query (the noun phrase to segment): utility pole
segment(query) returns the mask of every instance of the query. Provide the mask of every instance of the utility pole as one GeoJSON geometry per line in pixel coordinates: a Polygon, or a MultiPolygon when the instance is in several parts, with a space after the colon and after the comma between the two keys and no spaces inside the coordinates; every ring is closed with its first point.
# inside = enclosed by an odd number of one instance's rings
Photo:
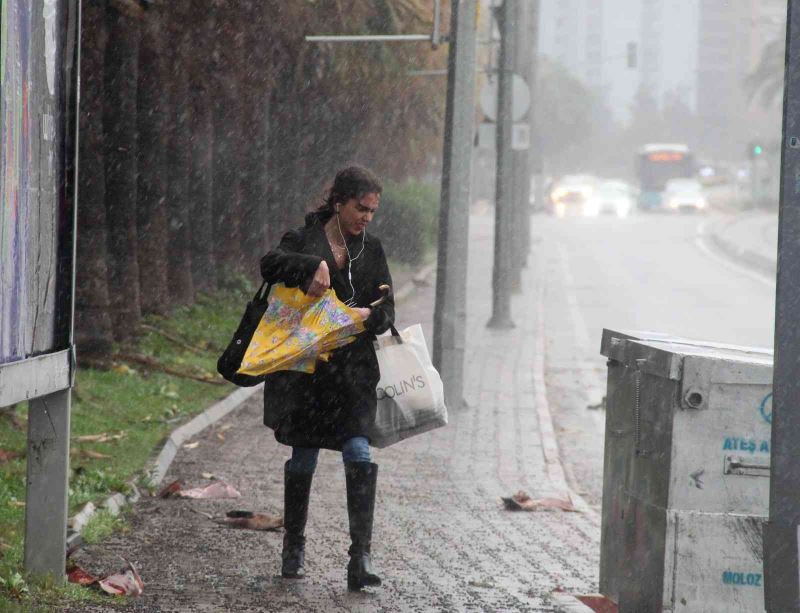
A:
{"type": "Polygon", "coordinates": [[[776,311],[771,448],[771,466],[769,520],[763,531],[765,586],[765,608],[770,613],[797,612],[800,608],[800,589],[798,585],[798,527],[800,523],[800,447],[797,443],[797,434],[800,430],[800,380],[797,369],[800,358],[800,328],[797,324],[800,289],[800,188],[797,178],[800,174],[800,57],[800,0],[789,0],[788,5],[781,169],[781,182],[779,212],[777,279],[776,286],[776,311]]]}
{"type": "MultiPolygon", "coordinates": [[[[514,256],[511,262],[513,267],[512,288],[517,292],[521,286],[521,271],[527,264],[527,258],[530,252],[530,198],[532,167],[531,162],[531,118],[535,107],[531,106],[523,117],[514,117],[514,130],[517,135],[512,141],[512,153],[515,221],[514,226],[514,256]]],[[[514,55],[514,72],[522,78],[529,90],[533,91],[533,67],[536,51],[536,30],[531,27],[535,16],[538,17],[538,0],[514,1],[517,42],[514,55]]],[[[530,101],[535,102],[532,95],[530,101]]]]}
{"type": "Polygon", "coordinates": [[[451,408],[463,406],[463,370],[466,332],[466,295],[472,148],[474,127],[476,36],[477,0],[453,0],[452,6],[448,61],[448,73],[439,230],[436,295],[434,318],[433,360],[445,384],[446,402],[451,408]]]}
{"type": "Polygon", "coordinates": [[[488,328],[506,329],[515,327],[511,318],[511,295],[513,268],[512,261],[512,252],[515,245],[513,227],[515,223],[512,154],[511,146],[512,130],[512,90],[514,61],[516,41],[514,0],[504,0],[502,6],[495,10],[501,34],[500,54],[498,72],[498,95],[496,137],[496,180],[494,257],[492,285],[492,316],[487,324],[488,328]]]}

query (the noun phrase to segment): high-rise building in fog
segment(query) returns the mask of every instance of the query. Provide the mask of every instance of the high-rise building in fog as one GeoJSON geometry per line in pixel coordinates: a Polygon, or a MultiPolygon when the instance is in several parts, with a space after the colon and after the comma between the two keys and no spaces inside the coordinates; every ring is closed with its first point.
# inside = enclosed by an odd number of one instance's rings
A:
{"type": "Polygon", "coordinates": [[[697,112],[702,122],[708,146],[716,157],[731,159],[741,159],[748,140],[774,132],[776,113],[766,111],[751,99],[745,85],[746,76],[756,67],[763,48],[770,40],[784,35],[786,2],[782,0],[702,0],[698,31],[697,112]]]}

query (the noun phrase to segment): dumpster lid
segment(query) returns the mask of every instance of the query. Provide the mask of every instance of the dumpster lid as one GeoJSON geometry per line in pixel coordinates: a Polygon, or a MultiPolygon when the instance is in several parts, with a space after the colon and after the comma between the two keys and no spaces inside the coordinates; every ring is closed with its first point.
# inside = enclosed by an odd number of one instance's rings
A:
{"type": "Polygon", "coordinates": [[[744,376],[748,383],[771,383],[773,359],[773,353],[771,349],[746,347],[709,341],[687,339],[656,332],[636,331],[619,331],[604,329],[601,344],[601,354],[629,366],[639,365],[642,370],[647,373],[679,381],[683,376],[685,358],[692,358],[688,363],[697,364],[707,361],[722,361],[738,363],[752,366],[750,376],[744,376]]]}

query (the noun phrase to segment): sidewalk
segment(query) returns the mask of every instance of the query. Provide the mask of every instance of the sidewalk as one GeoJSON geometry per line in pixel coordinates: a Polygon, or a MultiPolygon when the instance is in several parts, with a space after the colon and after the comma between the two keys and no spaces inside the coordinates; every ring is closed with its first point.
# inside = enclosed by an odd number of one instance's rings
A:
{"type": "Polygon", "coordinates": [[[775,277],[777,264],[777,246],[778,218],[777,211],[769,212],[755,211],[736,215],[717,223],[711,228],[709,235],[715,246],[729,257],[741,264],[771,277],[775,277]]]}
{"type": "MultiPolygon", "coordinates": [[[[307,533],[306,580],[289,582],[278,577],[282,532],[250,532],[220,527],[201,513],[219,516],[234,508],[278,514],[282,512],[282,467],[289,454],[261,424],[260,398],[256,397],[196,437],[197,447],[180,449],[164,481],[179,479],[192,486],[206,484],[201,474],[208,471],[232,484],[243,494],[241,500],[215,501],[142,498],[135,506],[130,521],[132,529],[80,554],[82,563],[102,561],[113,568],[119,564],[116,553],[135,562],[146,585],[143,596],[120,609],[144,611],[556,611],[551,594],[558,589],[581,593],[596,592],[600,521],[593,512],[508,512],[499,499],[522,489],[535,497],[562,495],[565,487],[541,381],[540,290],[534,283],[538,273],[535,265],[524,269],[523,290],[512,303],[515,330],[500,332],[485,329],[489,317],[493,219],[486,214],[471,217],[466,397],[471,407],[451,413],[449,426],[373,453],[380,470],[373,550],[374,564],[384,578],[384,586],[349,595],[344,584],[348,542],[344,479],[339,453],[323,451],[315,477],[307,533]]],[[[398,328],[422,321],[430,345],[434,285],[421,288],[398,308],[398,328]]]]}

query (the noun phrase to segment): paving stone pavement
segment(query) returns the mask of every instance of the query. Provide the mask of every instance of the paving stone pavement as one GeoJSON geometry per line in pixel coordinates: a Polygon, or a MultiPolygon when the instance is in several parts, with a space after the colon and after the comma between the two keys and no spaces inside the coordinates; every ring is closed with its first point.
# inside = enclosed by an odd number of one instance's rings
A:
{"type": "MultiPolygon", "coordinates": [[[[261,424],[260,398],[253,399],[198,436],[196,449],[181,449],[164,482],[179,478],[192,485],[205,483],[200,473],[211,472],[238,488],[244,497],[231,501],[200,501],[144,498],[135,505],[130,521],[133,529],[81,554],[85,564],[113,563],[115,553],[135,561],[146,584],[143,596],[119,607],[125,610],[148,611],[554,611],[551,593],[557,589],[585,593],[597,591],[599,520],[593,512],[508,512],[499,499],[522,489],[534,496],[557,495],[563,487],[548,469],[537,400],[533,367],[539,326],[535,266],[525,268],[522,292],[513,298],[514,330],[499,332],[485,329],[490,307],[492,217],[488,213],[471,218],[466,391],[469,407],[451,412],[449,426],[373,453],[380,467],[373,550],[374,565],[384,578],[384,586],[349,595],[345,582],[348,540],[344,477],[339,453],[323,451],[312,488],[305,581],[285,581],[278,576],[282,532],[252,532],[221,527],[199,512],[220,516],[232,508],[280,514],[282,507],[282,467],[289,454],[261,424]]],[[[430,344],[434,286],[422,287],[399,308],[398,327],[422,321],[430,344]]]]}

